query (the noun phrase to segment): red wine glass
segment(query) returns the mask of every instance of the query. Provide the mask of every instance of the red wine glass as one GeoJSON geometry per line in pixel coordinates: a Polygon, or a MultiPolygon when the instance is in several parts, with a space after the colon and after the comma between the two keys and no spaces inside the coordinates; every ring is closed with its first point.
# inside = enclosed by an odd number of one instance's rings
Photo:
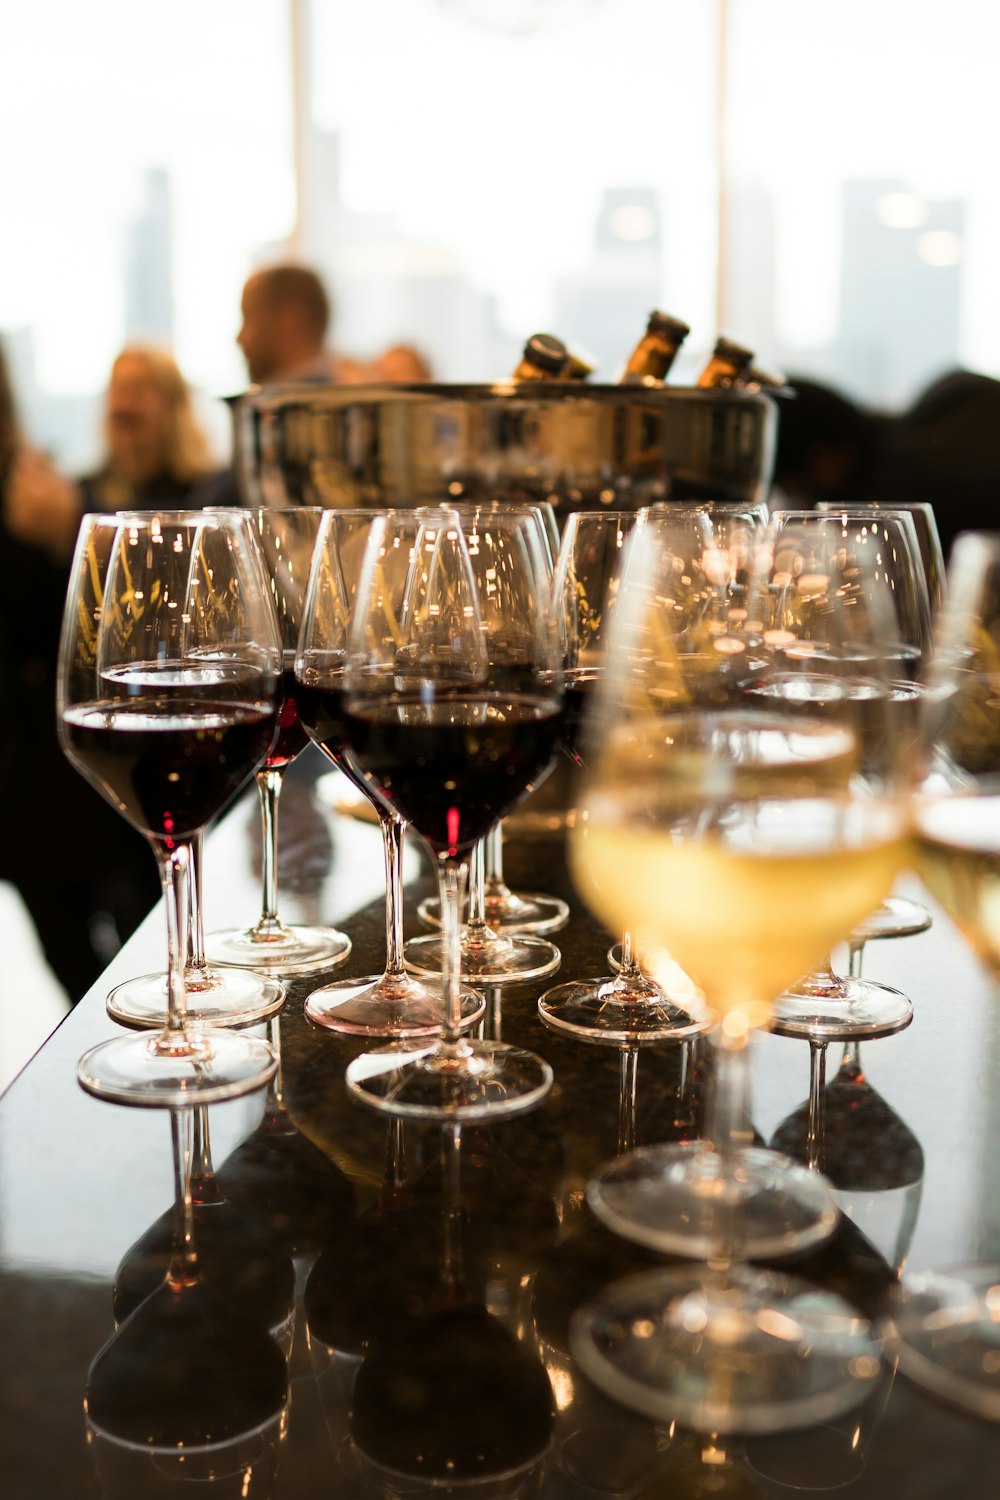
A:
{"type": "Polygon", "coordinates": [[[284,509],[256,509],[250,514],[267,571],[282,636],[283,656],[282,695],[277,739],[256,777],[262,816],[262,911],[253,927],[214,932],[206,936],[205,951],[210,963],[250,967],[280,974],[306,973],[343,962],[351,952],[351,939],[334,927],[318,925],[288,925],[280,918],[278,907],[278,806],[285,771],[310,742],[297,708],[294,662],[313,552],[323,512],[318,506],[284,509]]]}
{"type": "MultiPolygon", "coordinates": [[[[445,1014],[441,980],[411,976],[403,965],[403,891],[402,863],[406,817],[377,797],[346,755],[342,717],[348,637],[363,556],[373,524],[373,512],[329,511],[323,517],[316,543],[295,664],[297,701],[302,722],[315,744],[372,803],[378,817],[384,844],[386,875],[386,965],[382,974],[340,978],[314,991],[305,1003],[306,1016],[318,1026],[353,1035],[407,1037],[435,1035],[445,1014]]],[[[382,606],[393,619],[401,611],[409,570],[409,555],[396,547],[381,559],[382,606]]],[[[484,1001],[471,989],[460,996],[461,1025],[470,1025],[483,1013],[484,1001]]]]}
{"type": "Polygon", "coordinates": [[[188,1019],[184,966],[189,920],[189,885],[194,840],[250,780],[268,753],[276,732],[281,670],[280,633],[260,554],[245,511],[222,513],[171,511],[85,517],[78,537],[63,625],[57,698],[61,743],[70,761],[150,843],[161,872],[168,927],[168,987],[166,1025],[159,1031],[115,1038],[87,1051],[78,1066],[79,1081],[90,1093],[119,1102],[163,1106],[209,1103],[266,1085],[277,1065],[273,1049],[263,1040],[221,1029],[196,1029],[188,1019]]]}
{"type": "Polygon", "coordinates": [[[546,1095],[553,1079],[549,1065],[529,1051],[500,1043],[468,1040],[460,1032],[461,906],[472,848],[546,773],[558,749],[562,704],[556,640],[537,525],[531,517],[499,512],[490,522],[495,544],[489,550],[470,548],[463,521],[453,510],[441,509],[382,516],[373,522],[353,619],[342,713],[343,734],[350,762],[375,795],[397,810],[420,836],[437,870],[443,921],[445,1019],[433,1045],[388,1047],[362,1055],[347,1068],[351,1092],[373,1107],[402,1115],[458,1121],[510,1114],[532,1107],[546,1095]],[[390,609],[384,560],[401,553],[409,560],[409,580],[401,610],[390,609]]]}

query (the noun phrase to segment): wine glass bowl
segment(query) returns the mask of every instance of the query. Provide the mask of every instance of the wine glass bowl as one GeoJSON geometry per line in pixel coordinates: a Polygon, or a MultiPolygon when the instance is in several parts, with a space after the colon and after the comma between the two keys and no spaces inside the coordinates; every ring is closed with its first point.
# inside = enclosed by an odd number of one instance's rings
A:
{"type": "Polygon", "coordinates": [[[80,1059],[78,1079],[89,1092],[121,1102],[162,1106],[212,1102],[260,1087],[273,1075],[277,1061],[267,1042],[222,1031],[194,1030],[187,1020],[184,966],[193,847],[198,835],[249,780],[270,750],[276,728],[281,663],[278,627],[258,550],[244,512],[157,512],[85,517],[78,538],[63,625],[57,703],[61,742],[70,761],[150,843],[161,871],[168,924],[168,1009],[163,1030],[103,1042],[80,1059]]]}

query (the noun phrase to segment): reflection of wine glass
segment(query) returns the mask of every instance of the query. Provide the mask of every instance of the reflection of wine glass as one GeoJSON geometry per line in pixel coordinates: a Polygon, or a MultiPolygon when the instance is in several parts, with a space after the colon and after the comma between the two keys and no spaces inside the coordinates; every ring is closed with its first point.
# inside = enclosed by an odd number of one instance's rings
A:
{"type": "MultiPolygon", "coordinates": [[[[499,822],[472,849],[469,862],[468,909],[461,933],[460,955],[463,977],[473,984],[492,988],[540,977],[557,970],[561,957],[558,947],[519,923],[498,931],[488,923],[485,910],[486,864],[491,834],[498,834],[499,822]]],[[[491,573],[501,582],[506,574],[503,558],[504,532],[493,524],[499,517],[514,516],[536,529],[540,568],[539,584],[548,588],[551,572],[551,540],[543,516],[548,507],[518,506],[460,506],[451,507],[463,526],[471,567],[485,581],[481,592],[482,608],[497,616],[492,639],[498,639],[511,628],[502,616],[513,604],[504,587],[491,585],[491,573]]],[[[404,960],[409,970],[422,974],[441,974],[443,966],[442,937],[435,935],[411,939],[404,948],[404,960]]],[[[541,916],[546,929],[563,924],[569,914],[566,902],[537,893],[526,898],[536,916],[541,916]]],[[[420,915],[434,917],[434,908],[424,902],[420,915]]],[[[493,846],[494,861],[500,856],[497,846],[493,846]]],[[[440,899],[435,906],[440,926],[440,899]]]]}
{"type": "Polygon", "coordinates": [[[862,1404],[833,1422],[814,1428],[807,1432],[751,1437],[744,1444],[744,1457],[752,1471],[785,1490],[819,1492],[844,1488],[858,1482],[865,1469],[894,1384],[895,1364],[886,1362],[874,1387],[862,1404]]]}
{"type": "Polygon", "coordinates": [[[271,1041],[278,1058],[278,1069],[268,1088],[263,1115],[255,1129],[231,1152],[216,1175],[222,1195],[245,1214],[254,1228],[292,1257],[312,1256],[353,1218],[355,1193],[352,1184],[329,1157],[295,1126],[283,1100],[279,1016],[268,1022],[271,1041]]]}
{"type": "Polygon", "coordinates": [[[79,1080],[89,1092],[122,1102],[165,1105],[218,1100],[260,1087],[272,1075],[277,1063],[269,1044],[242,1034],[192,1030],[187,1021],[184,960],[188,928],[188,884],[194,838],[249,779],[267,754],[275,734],[281,662],[279,628],[246,512],[155,512],[85,517],[78,539],[62,636],[57,707],[63,748],[73,764],[149,840],[161,869],[168,923],[168,1015],[162,1032],[113,1039],[90,1050],[79,1062],[79,1080]]]}
{"type": "Polygon", "coordinates": [[[282,637],[283,657],[282,690],[277,738],[256,777],[262,816],[262,912],[254,927],[211,933],[205,941],[209,962],[255,967],[279,973],[300,973],[342,962],[351,951],[350,939],[333,927],[288,926],[278,913],[278,801],[286,769],[309,743],[297,709],[294,664],[310,567],[322,511],[312,506],[287,510],[260,509],[252,512],[252,522],[265,564],[282,637]]]}
{"type": "MultiPolygon", "coordinates": [[[[362,558],[373,521],[371,512],[331,511],[324,514],[316,544],[295,665],[300,717],[314,743],[372,803],[378,816],[384,844],[386,876],[386,965],[382,974],[336,980],[312,992],[306,1003],[306,1014],[317,1026],[357,1035],[409,1037],[437,1033],[443,1014],[443,991],[439,981],[420,981],[407,973],[403,963],[403,839],[406,823],[399,810],[376,797],[345,754],[342,709],[349,632],[362,558]]],[[[381,606],[394,621],[401,609],[409,573],[409,554],[398,548],[386,551],[380,561],[381,606]]],[[[483,1002],[473,990],[461,994],[458,1001],[460,1025],[471,1025],[483,1011],[483,1002]]]]}
{"type": "Polygon", "coordinates": [[[351,1435],[362,1456],[388,1476],[431,1488],[448,1491],[500,1487],[500,1493],[517,1493],[525,1476],[543,1462],[551,1444],[556,1404],[541,1360],[488,1311],[466,1272],[461,1209],[462,1136],[458,1126],[443,1129],[445,1200],[441,1223],[439,1284],[428,1304],[417,1313],[399,1317],[371,1346],[356,1375],[349,1418],[351,1435]]]}
{"type": "Polygon", "coordinates": [[[424,842],[437,868],[443,915],[445,1022],[440,1038],[431,1048],[387,1048],[360,1056],[348,1067],[348,1084],[356,1096],[378,1108],[405,1114],[475,1118],[533,1107],[551,1087],[551,1068],[532,1053],[497,1042],[472,1042],[460,1037],[460,905],[472,846],[544,776],[556,751],[562,700],[556,673],[556,647],[545,583],[545,566],[535,519],[501,511],[490,518],[491,547],[472,553],[462,521],[448,510],[390,514],[374,520],[354,616],[342,724],[350,761],[374,794],[408,820],[424,842]],[[385,559],[401,552],[410,559],[410,583],[400,612],[386,608],[385,559]]]}
{"type": "Polygon", "coordinates": [[[122,1500],[141,1494],[169,1494],[185,1481],[213,1481],[226,1495],[268,1495],[274,1476],[278,1446],[285,1433],[288,1386],[286,1362],[276,1342],[259,1322],[235,1301],[223,1298],[203,1276],[190,1181],[192,1154],[192,1110],[171,1112],[175,1181],[174,1236],[165,1278],[129,1314],[94,1359],[88,1373],[85,1405],[90,1443],[106,1495],[122,1500]]]}
{"type": "MultiPolygon", "coordinates": [[[[929,644],[929,604],[911,516],[902,510],[881,517],[863,510],[822,513],[790,511],[777,515],[771,525],[772,553],[767,577],[768,629],[776,645],[777,668],[752,690],[780,711],[810,717],[825,703],[834,714],[849,703],[862,731],[862,763],[878,750],[877,737],[886,732],[897,741],[899,758],[915,759],[923,688],[919,676],[929,644]],[[809,596],[811,579],[836,575],[852,611],[847,629],[824,607],[809,596]],[[840,635],[831,640],[831,625],[840,635]],[[790,640],[781,646],[783,631],[790,640]]],[[[828,962],[807,974],[775,1001],[773,1029],[781,1035],[804,1037],[815,1043],[891,1035],[910,1023],[913,1008],[906,996],[888,986],[835,974],[828,962]]],[[[921,910],[917,927],[927,921],[921,910]]]]}
{"type": "Polygon", "coordinates": [[[825,1173],[842,1213],[847,1214],[895,1271],[903,1267],[916,1226],[923,1180],[924,1156],[919,1142],[908,1127],[869,1082],[861,1066],[858,1044],[847,1044],[839,1070],[829,1083],[820,1083],[818,1097],[812,1097],[779,1124],[771,1140],[772,1147],[825,1173]]]}
{"type": "MultiPolygon", "coordinates": [[[[590,1204],[609,1226],[656,1248],[706,1258],[723,1269],[659,1272],[608,1289],[574,1319],[573,1349],[588,1374],[625,1404],[708,1431],[770,1430],[822,1421],[862,1399],[880,1364],[867,1322],[839,1297],[785,1277],[740,1269],[744,1255],[785,1254],[822,1243],[837,1222],[828,1184],[782,1157],[744,1145],[749,1115],[748,1041],[791,974],[801,973],[887,891],[904,857],[907,830],[900,742],[871,728],[886,695],[866,696],[867,733],[855,714],[857,699],[826,694],[807,718],[775,710],[775,699],[750,691],[776,672],[795,672],[793,617],[776,635],[772,589],[791,590],[811,611],[827,613],[832,666],[851,661],[849,646],[861,597],[835,565],[772,580],[772,532],[764,534],[760,573],[736,617],[728,616],[708,570],[693,567],[689,534],[666,516],[634,532],[626,592],[615,615],[603,688],[598,694],[594,752],[581,796],[572,854],[575,875],[586,897],[606,920],[631,912],[640,944],[667,949],[700,986],[717,1018],[711,1146],[660,1148],[618,1159],[590,1183],[590,1204]]],[[[888,628],[887,604],[876,589],[866,608],[888,628]]],[[[868,669],[878,684],[880,659],[868,669]]]]}
{"type": "MultiPolygon", "coordinates": [[[[282,1348],[290,1347],[294,1309],[294,1269],[287,1251],[263,1235],[246,1212],[231,1201],[213,1168],[208,1108],[195,1109],[185,1139],[187,1192],[190,1199],[190,1234],[196,1246],[198,1280],[203,1287],[239,1317],[269,1331],[282,1348]]],[[[177,1205],[151,1225],[124,1255],[115,1274],[114,1301],[116,1319],[120,1325],[171,1275],[177,1253],[178,1209],[177,1205]]]]}
{"type": "MultiPolygon", "coordinates": [[[[971,533],[958,537],[951,553],[946,600],[940,620],[931,677],[927,770],[917,808],[917,858],[924,882],[994,978],[1000,978],[1000,715],[996,712],[1000,685],[1000,539],[995,534],[971,533]]],[[[988,1264],[948,1268],[905,1277],[895,1318],[901,1368],[908,1378],[982,1416],[1000,1419],[1000,1368],[996,1357],[999,1266],[988,1264]]]]}

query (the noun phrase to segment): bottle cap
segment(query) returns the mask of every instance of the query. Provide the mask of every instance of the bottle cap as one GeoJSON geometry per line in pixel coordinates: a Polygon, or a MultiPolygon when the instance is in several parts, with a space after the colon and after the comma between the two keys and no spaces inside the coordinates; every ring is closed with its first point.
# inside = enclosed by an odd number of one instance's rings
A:
{"type": "Polygon", "coordinates": [[[748,349],[725,337],[718,337],[714,349],[714,356],[722,359],[739,367],[743,367],[750,364],[754,356],[753,351],[748,349]]]}
{"type": "Polygon", "coordinates": [[[690,332],[690,327],[683,321],[655,309],[650,315],[647,326],[647,332],[664,334],[672,343],[679,345],[687,336],[690,332]]]}
{"type": "Polygon", "coordinates": [[[556,374],[562,370],[568,358],[568,354],[565,344],[554,335],[543,333],[531,335],[524,347],[524,358],[537,368],[556,374]]]}

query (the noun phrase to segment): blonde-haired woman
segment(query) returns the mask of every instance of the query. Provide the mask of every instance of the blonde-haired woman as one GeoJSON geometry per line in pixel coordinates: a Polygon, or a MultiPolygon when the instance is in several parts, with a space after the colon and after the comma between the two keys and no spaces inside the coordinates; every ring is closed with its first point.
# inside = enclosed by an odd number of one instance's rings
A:
{"type": "Polygon", "coordinates": [[[215,501],[220,472],[195,414],[189,388],[171,354],[155,347],[136,344],[126,347],[113,361],[103,416],[104,456],[99,468],[75,484],[59,475],[45,457],[29,450],[21,452],[12,469],[7,498],[7,525],[20,540],[43,547],[56,560],[69,556],[83,512],[182,505],[196,508],[215,501]]]}

